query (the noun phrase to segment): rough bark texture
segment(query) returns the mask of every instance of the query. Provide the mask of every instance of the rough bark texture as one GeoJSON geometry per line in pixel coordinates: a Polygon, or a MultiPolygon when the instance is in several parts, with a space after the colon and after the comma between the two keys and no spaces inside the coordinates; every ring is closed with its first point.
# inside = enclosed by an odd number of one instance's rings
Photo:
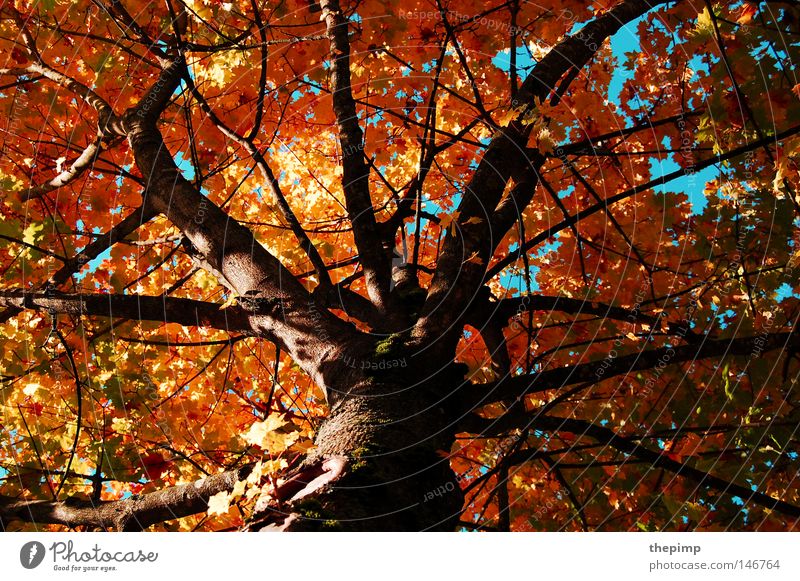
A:
{"type": "Polygon", "coordinates": [[[463,370],[458,366],[450,366],[429,378],[424,371],[436,368],[412,365],[400,371],[379,372],[369,377],[357,392],[334,406],[317,434],[315,447],[294,476],[304,483],[316,482],[296,493],[297,484],[259,504],[249,530],[308,530],[389,531],[454,530],[462,509],[463,499],[461,489],[449,464],[448,453],[455,434],[456,400],[445,396],[463,381],[463,370]],[[329,478],[319,477],[324,472],[332,472],[329,478]],[[334,460],[330,467],[323,466],[327,460],[334,460]]]}

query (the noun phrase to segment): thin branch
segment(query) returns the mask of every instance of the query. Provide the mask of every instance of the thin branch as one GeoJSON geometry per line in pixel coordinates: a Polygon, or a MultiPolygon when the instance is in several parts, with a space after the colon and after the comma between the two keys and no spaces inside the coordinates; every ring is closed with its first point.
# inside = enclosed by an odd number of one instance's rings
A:
{"type": "Polygon", "coordinates": [[[634,439],[619,435],[611,429],[599,426],[583,420],[546,416],[539,416],[534,422],[537,428],[553,431],[567,431],[577,435],[590,437],[604,444],[649,463],[652,469],[662,468],[695,482],[700,486],[709,488],[726,494],[739,496],[745,504],[752,503],[800,520],[800,507],[791,504],[758,491],[725,480],[693,467],[686,463],[678,462],[661,453],[650,450],[634,439]]]}

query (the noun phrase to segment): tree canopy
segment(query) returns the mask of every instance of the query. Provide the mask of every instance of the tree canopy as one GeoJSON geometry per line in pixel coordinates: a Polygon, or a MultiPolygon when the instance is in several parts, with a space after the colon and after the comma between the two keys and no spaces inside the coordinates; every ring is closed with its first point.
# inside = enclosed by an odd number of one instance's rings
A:
{"type": "Polygon", "coordinates": [[[393,4],[371,0],[13,0],[0,6],[0,269],[0,524],[4,530],[233,530],[275,527],[478,530],[791,530],[800,518],[798,348],[800,229],[800,5],[790,1],[575,0],[415,0],[393,4]]]}

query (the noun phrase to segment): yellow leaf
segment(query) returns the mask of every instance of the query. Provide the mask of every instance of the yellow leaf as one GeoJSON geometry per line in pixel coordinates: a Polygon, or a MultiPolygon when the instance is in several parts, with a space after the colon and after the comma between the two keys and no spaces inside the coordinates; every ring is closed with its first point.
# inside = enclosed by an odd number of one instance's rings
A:
{"type": "Polygon", "coordinates": [[[35,245],[42,232],[44,229],[44,223],[32,223],[26,227],[23,232],[23,241],[28,244],[35,245]]]}
{"type": "Polygon", "coordinates": [[[248,476],[247,481],[249,483],[257,483],[261,479],[263,472],[263,465],[262,461],[258,461],[251,472],[248,476]]]}
{"type": "Polygon", "coordinates": [[[236,483],[233,488],[230,494],[230,498],[233,499],[241,497],[244,494],[247,483],[246,480],[241,480],[236,483]]]}
{"type": "Polygon", "coordinates": [[[210,497],[208,501],[208,515],[222,515],[227,513],[230,507],[231,495],[226,490],[210,497]]]}
{"type": "Polygon", "coordinates": [[[551,134],[549,129],[545,127],[539,133],[537,140],[537,148],[541,154],[549,154],[553,152],[555,147],[556,143],[551,134]]]}
{"type": "Polygon", "coordinates": [[[706,8],[697,16],[694,35],[703,38],[709,37],[714,34],[713,22],[708,8],[706,8]]]}
{"type": "Polygon", "coordinates": [[[787,265],[787,266],[791,268],[795,268],[800,265],[800,250],[796,250],[789,259],[787,265]]]}
{"type": "Polygon", "coordinates": [[[114,418],[111,423],[112,429],[116,432],[120,434],[127,434],[131,433],[133,427],[133,423],[130,419],[126,418],[114,418]]]}
{"type": "Polygon", "coordinates": [[[275,431],[280,427],[284,426],[286,422],[277,416],[270,416],[262,422],[255,422],[245,436],[245,441],[251,444],[258,446],[263,450],[271,454],[276,454],[283,451],[296,441],[299,436],[297,432],[282,433],[275,431]]]}
{"type": "Polygon", "coordinates": [[[499,126],[507,126],[514,120],[522,113],[526,110],[526,104],[520,104],[515,107],[511,108],[502,115],[499,121],[499,126]]]}
{"type": "Polygon", "coordinates": [[[36,392],[41,386],[40,384],[36,383],[28,383],[23,390],[23,393],[28,396],[33,396],[36,392]]]}

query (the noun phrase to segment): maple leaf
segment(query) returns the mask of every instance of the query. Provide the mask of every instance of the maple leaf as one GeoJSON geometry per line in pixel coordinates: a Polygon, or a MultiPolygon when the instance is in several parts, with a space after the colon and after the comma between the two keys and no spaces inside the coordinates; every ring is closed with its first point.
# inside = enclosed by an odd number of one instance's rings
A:
{"type": "Polygon", "coordinates": [[[270,416],[266,420],[259,422],[255,422],[245,436],[245,441],[253,445],[259,446],[263,450],[273,455],[278,454],[286,449],[294,443],[299,437],[299,433],[295,432],[283,432],[279,430],[286,425],[286,421],[276,416],[270,416]]]}
{"type": "Polygon", "coordinates": [[[227,513],[230,508],[232,496],[228,491],[222,491],[208,498],[208,515],[223,515],[227,513]]]}

